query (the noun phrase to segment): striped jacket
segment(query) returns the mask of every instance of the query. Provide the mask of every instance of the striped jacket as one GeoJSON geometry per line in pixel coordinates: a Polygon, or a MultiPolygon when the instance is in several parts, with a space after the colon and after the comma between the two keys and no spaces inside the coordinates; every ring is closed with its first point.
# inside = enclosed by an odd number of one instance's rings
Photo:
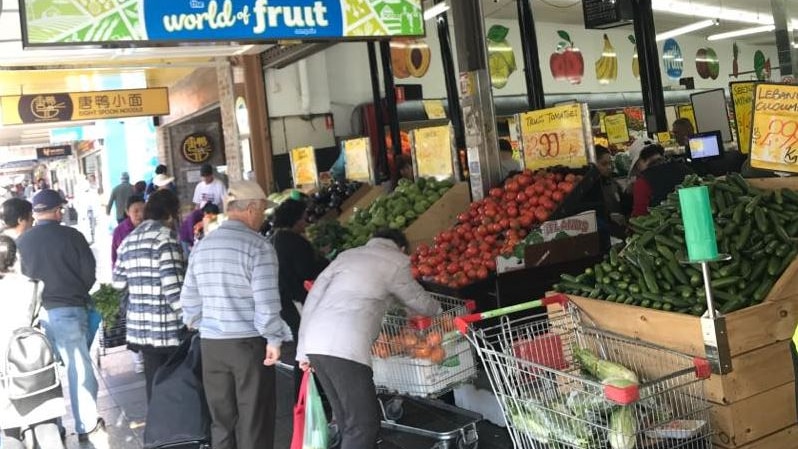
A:
{"type": "Polygon", "coordinates": [[[174,230],[157,221],[147,219],[135,229],[122,243],[118,251],[118,259],[113,275],[114,288],[128,291],[128,307],[126,319],[128,343],[135,347],[165,347],[178,346],[183,328],[181,304],[179,300],[185,272],[185,263],[181,248],[174,230]]]}

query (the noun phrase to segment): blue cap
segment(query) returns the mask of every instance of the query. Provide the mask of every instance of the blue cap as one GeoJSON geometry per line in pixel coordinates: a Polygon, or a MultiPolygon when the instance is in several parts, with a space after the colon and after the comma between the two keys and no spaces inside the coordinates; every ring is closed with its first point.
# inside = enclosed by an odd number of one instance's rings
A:
{"type": "Polygon", "coordinates": [[[54,209],[66,203],[60,193],[51,189],[43,189],[34,195],[32,203],[33,203],[33,212],[42,212],[54,209]]]}

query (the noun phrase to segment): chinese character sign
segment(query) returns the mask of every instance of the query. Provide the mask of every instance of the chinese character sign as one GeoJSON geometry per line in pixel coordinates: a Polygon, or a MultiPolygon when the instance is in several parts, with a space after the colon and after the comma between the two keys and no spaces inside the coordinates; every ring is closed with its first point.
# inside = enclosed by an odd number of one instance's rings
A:
{"type": "Polygon", "coordinates": [[[201,133],[194,133],[185,137],[181,145],[181,152],[183,156],[187,161],[198,164],[205,162],[210,159],[213,153],[214,149],[211,138],[207,134],[201,133]]]}

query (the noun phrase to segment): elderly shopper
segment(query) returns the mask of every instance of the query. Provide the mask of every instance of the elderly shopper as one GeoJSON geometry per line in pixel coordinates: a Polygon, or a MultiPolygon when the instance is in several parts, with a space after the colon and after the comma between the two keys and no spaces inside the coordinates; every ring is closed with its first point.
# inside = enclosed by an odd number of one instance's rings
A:
{"type": "Polygon", "coordinates": [[[370,350],[379,333],[383,316],[396,299],[414,314],[430,316],[441,312],[440,304],[429,296],[411,275],[407,239],[401,231],[386,229],[377,231],[365,246],[342,252],[318,277],[305,302],[299,334],[297,358],[303,370],[313,368],[330,403],[341,433],[341,449],[370,449],[375,447],[380,426],[380,415],[373,378],[370,350]]]}
{"type": "Polygon", "coordinates": [[[275,391],[275,365],[279,358],[282,341],[291,341],[291,331],[280,316],[277,257],[271,244],[257,232],[261,227],[268,202],[263,189],[252,181],[232,182],[225,199],[225,209],[228,219],[198,243],[192,251],[181,297],[185,323],[190,327],[199,329],[201,340],[203,383],[212,419],[212,448],[217,449],[268,449],[273,448],[276,410],[275,391]]]}
{"type": "Polygon", "coordinates": [[[128,303],[126,319],[128,347],[143,354],[147,399],[151,398],[153,382],[157,369],[165,363],[178,347],[184,334],[181,305],[179,299],[185,271],[185,263],[175,229],[179,214],[179,201],[176,195],[168,190],[159,190],[152,194],[146,204],[144,214],[145,219],[124,241],[119,250],[119,259],[113,274],[114,288],[128,292],[128,303]]]}

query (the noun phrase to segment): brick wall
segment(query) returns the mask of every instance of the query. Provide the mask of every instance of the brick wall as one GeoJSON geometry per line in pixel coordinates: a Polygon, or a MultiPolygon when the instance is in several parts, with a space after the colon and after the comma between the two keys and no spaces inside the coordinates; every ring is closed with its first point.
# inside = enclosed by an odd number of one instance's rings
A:
{"type": "Polygon", "coordinates": [[[217,79],[220,109],[221,113],[221,124],[226,156],[227,172],[230,181],[243,179],[243,167],[240,140],[235,110],[235,87],[232,64],[225,58],[217,58],[216,63],[217,79]]]}

